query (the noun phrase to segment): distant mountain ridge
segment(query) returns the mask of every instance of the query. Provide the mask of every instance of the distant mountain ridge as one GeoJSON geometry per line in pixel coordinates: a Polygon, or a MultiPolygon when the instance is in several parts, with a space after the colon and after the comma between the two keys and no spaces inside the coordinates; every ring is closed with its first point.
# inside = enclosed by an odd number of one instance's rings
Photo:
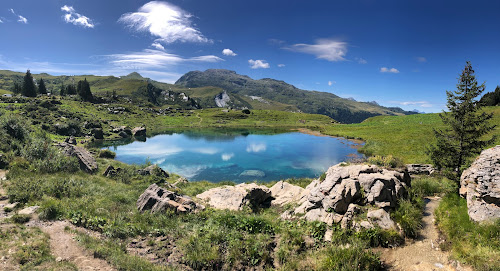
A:
{"type": "Polygon", "coordinates": [[[354,100],[342,98],[334,94],[325,92],[303,90],[296,87],[283,81],[267,78],[255,80],[245,75],[238,74],[234,71],[219,69],[209,69],[203,72],[199,71],[192,71],[187,73],[175,82],[176,86],[188,88],[214,87],[221,88],[229,94],[237,95],[241,97],[255,97],[272,102],[278,102],[283,105],[289,105],[290,109],[296,108],[303,112],[327,115],[338,121],[345,123],[351,123],[360,122],[369,117],[380,115],[404,115],[415,114],[415,112],[405,111],[401,108],[395,107],[390,108],[381,106],[373,102],[358,102],[354,100]]]}

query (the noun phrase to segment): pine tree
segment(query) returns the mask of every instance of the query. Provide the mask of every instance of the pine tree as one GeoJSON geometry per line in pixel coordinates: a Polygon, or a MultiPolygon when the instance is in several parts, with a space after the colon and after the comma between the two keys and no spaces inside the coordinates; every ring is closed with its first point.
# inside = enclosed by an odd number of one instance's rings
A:
{"type": "Polygon", "coordinates": [[[43,80],[43,78],[41,78],[38,86],[38,92],[41,94],[47,94],[47,90],[45,84],[43,80]]]}
{"type": "Polygon", "coordinates": [[[482,137],[486,135],[495,128],[495,125],[490,125],[489,122],[493,115],[481,111],[481,103],[477,101],[477,97],[483,92],[485,88],[484,83],[478,86],[471,63],[466,61],[466,65],[458,81],[457,90],[453,91],[446,91],[447,95],[447,107],[449,111],[441,113],[440,116],[446,128],[442,130],[434,130],[436,140],[436,144],[430,147],[429,152],[431,159],[438,168],[443,169],[452,174],[452,177],[459,178],[464,166],[468,163],[468,159],[480,153],[485,147],[493,142],[497,138],[494,136],[488,140],[481,140],[482,137]]]}
{"type": "Polygon", "coordinates": [[[60,96],[65,96],[66,94],[66,90],[64,84],[65,83],[61,83],[60,90],[60,96]]]}
{"type": "Polygon", "coordinates": [[[89,102],[93,101],[93,96],[91,92],[89,83],[88,82],[85,77],[85,79],[82,81],[81,79],[78,83],[77,88],[77,92],[80,97],[81,97],[83,101],[89,101],[89,102]]]}
{"type": "Polygon", "coordinates": [[[24,79],[21,94],[27,97],[36,97],[37,95],[36,88],[34,83],[33,78],[30,72],[30,70],[27,70],[26,74],[24,77],[24,79]]]}

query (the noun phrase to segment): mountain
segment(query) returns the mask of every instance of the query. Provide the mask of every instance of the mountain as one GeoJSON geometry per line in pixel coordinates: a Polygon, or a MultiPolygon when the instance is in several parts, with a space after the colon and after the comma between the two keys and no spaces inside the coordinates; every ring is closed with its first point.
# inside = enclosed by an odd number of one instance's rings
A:
{"type": "MultiPolygon", "coordinates": [[[[397,115],[414,114],[414,112],[405,111],[400,108],[389,108],[381,106],[373,102],[359,102],[349,99],[342,98],[331,93],[298,89],[294,86],[283,81],[267,78],[256,80],[244,75],[237,74],[236,72],[222,69],[209,69],[203,72],[199,71],[188,72],[175,82],[177,87],[191,88],[216,87],[221,89],[229,95],[239,96],[239,99],[247,102],[251,106],[248,108],[255,108],[260,109],[260,104],[264,104],[269,107],[279,106],[279,110],[287,110],[291,111],[298,110],[308,113],[321,114],[329,116],[338,121],[345,123],[353,123],[360,122],[370,117],[380,115],[397,115]]],[[[196,95],[192,92],[191,96],[196,95]]]]}

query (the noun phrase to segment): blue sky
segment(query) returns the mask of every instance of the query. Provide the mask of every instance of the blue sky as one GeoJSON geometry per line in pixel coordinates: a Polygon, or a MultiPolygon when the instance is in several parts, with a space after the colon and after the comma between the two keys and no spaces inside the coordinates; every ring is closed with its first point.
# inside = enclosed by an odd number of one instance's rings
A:
{"type": "Polygon", "coordinates": [[[500,1],[386,1],[364,0],[343,1],[255,0],[251,1],[207,0],[138,1],[126,0],[47,1],[1,0],[0,8],[0,69],[23,71],[30,68],[33,73],[67,74],[125,75],[133,71],[156,80],[172,83],[187,71],[214,68],[230,69],[256,79],[271,78],[285,81],[303,89],[325,91],[362,101],[374,101],[386,106],[399,106],[408,110],[416,109],[427,112],[438,112],[445,108],[446,99],[445,90],[453,90],[466,60],[471,61],[479,82],[486,82],[486,91],[493,91],[500,81],[500,1]]]}

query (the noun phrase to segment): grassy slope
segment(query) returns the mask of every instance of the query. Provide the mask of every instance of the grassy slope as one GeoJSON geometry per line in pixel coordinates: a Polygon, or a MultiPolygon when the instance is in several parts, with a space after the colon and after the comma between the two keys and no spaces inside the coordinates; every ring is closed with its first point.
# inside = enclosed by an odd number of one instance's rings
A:
{"type": "MultiPolygon", "coordinates": [[[[366,144],[361,150],[368,154],[387,155],[393,155],[402,159],[407,163],[419,163],[430,162],[428,157],[425,151],[427,146],[434,140],[433,129],[439,129],[444,127],[438,114],[417,114],[419,115],[399,116],[379,116],[370,118],[359,124],[337,124],[326,127],[321,131],[325,134],[366,140],[366,144]]],[[[493,133],[500,135],[500,107],[489,107],[484,110],[490,113],[495,113],[492,122],[498,126],[493,133]]],[[[496,144],[500,143],[498,139],[496,144]]]]}

